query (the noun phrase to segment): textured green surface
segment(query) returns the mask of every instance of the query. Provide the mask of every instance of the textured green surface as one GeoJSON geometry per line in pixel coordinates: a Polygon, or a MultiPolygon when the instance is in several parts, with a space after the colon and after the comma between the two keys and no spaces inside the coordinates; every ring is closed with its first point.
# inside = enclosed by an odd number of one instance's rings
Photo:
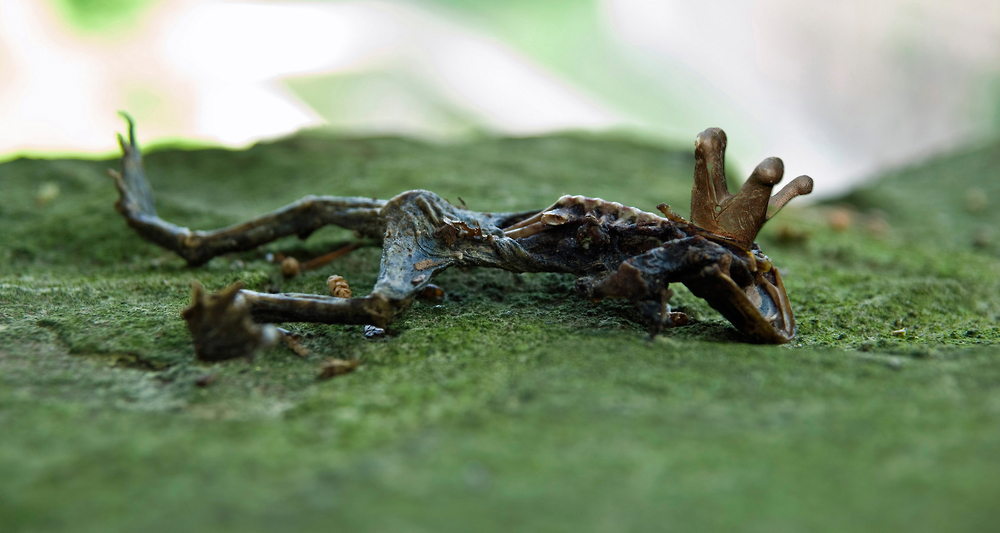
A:
{"type": "MultiPolygon", "coordinates": [[[[997,225],[999,145],[900,171],[849,198],[855,224],[840,234],[827,225],[828,206],[785,210],[759,240],[782,271],[801,331],[791,346],[754,346],[740,343],[730,325],[680,287],[675,301],[696,320],[650,341],[624,304],[586,302],[572,293],[572,278],[478,270],[449,272],[438,278],[449,297],[441,304],[418,303],[381,341],[365,341],[358,326],[298,326],[311,353],[305,360],[277,347],[251,361],[197,364],[179,313],[195,277],[214,290],[241,279],[251,288],[322,293],[327,275],[338,272],[362,295],[374,282],[380,250],[364,246],[326,268],[287,282],[262,257],[267,250],[314,257],[353,239],[345,230],[323,229],[306,241],[284,239],[260,251],[217,258],[199,270],[137,238],[112,209],[115,193],[104,162],[14,160],[0,169],[0,531],[394,530],[711,531],[982,531],[1000,519],[1000,260],[995,242],[975,235],[997,225]],[[317,382],[318,363],[329,356],[362,360],[357,373],[317,382]],[[783,245],[781,225],[806,231],[808,238],[783,245]],[[214,372],[219,378],[207,389],[195,386],[196,379],[214,372]]],[[[677,152],[612,139],[568,137],[481,141],[459,146],[435,146],[397,139],[338,139],[308,134],[244,151],[162,151],[148,155],[147,166],[162,217],[198,229],[234,223],[309,194],[389,196],[410,188],[426,188],[482,211],[542,208],[564,193],[598,196],[651,210],[664,200],[686,214],[693,161],[689,148],[677,152]]]]}

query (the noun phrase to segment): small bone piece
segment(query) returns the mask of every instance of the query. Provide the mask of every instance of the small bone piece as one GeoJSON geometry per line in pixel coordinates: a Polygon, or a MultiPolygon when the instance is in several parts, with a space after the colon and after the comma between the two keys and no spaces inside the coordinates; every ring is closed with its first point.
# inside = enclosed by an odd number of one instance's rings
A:
{"type": "Polygon", "coordinates": [[[293,257],[287,257],[281,261],[282,273],[285,278],[292,278],[304,271],[319,268],[348,253],[357,247],[357,243],[351,243],[332,252],[305,262],[300,263],[293,257]]]}

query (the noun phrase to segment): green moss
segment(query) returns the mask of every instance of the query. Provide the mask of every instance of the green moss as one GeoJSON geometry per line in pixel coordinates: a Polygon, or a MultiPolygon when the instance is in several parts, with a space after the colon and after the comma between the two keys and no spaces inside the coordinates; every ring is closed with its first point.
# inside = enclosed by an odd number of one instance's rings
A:
{"type": "Polygon", "coordinates": [[[845,200],[860,209],[879,210],[892,220],[895,232],[912,244],[928,246],[933,250],[978,248],[995,256],[1000,252],[1000,181],[997,176],[1000,165],[1000,144],[992,143],[958,153],[949,157],[932,160],[918,166],[900,169],[889,173],[881,179],[848,195],[845,200]]]}
{"type": "MultiPolygon", "coordinates": [[[[830,229],[827,205],[785,210],[759,240],[781,270],[801,328],[793,345],[749,346],[705,303],[678,287],[675,303],[696,320],[649,340],[627,304],[588,302],[574,295],[572,278],[554,274],[518,275],[491,270],[449,271],[437,279],[448,295],[441,303],[418,302],[382,339],[367,341],[358,326],[294,325],[312,353],[303,358],[277,347],[249,361],[197,364],[179,312],[187,303],[192,278],[215,290],[239,279],[252,288],[322,293],[329,273],[342,274],[359,294],[375,281],[380,250],[366,245],[325,268],[285,281],[263,255],[274,250],[308,259],[353,240],[343,229],[322,229],[307,240],[285,239],[262,250],[218,258],[197,270],[135,236],[112,209],[116,194],[101,161],[19,159],[0,166],[0,456],[0,523],[17,530],[333,530],[508,530],[514,528],[548,530],[983,530],[995,523],[1000,469],[1000,286],[1000,262],[995,249],[955,237],[996,216],[945,196],[957,175],[993,198],[996,146],[897,172],[843,200],[858,221],[877,215],[888,224],[874,232],[857,223],[842,233],[830,229]],[[318,364],[327,356],[361,360],[356,373],[317,382],[318,364]],[[781,224],[806,231],[810,237],[788,245],[781,224]],[[926,212],[958,222],[947,231],[926,212]],[[216,379],[208,388],[196,384],[210,374],[216,379]]],[[[396,138],[350,139],[305,134],[239,152],[163,150],[147,155],[147,167],[162,216],[182,225],[205,228],[234,223],[309,194],[390,196],[409,188],[427,188],[479,211],[543,208],[565,192],[605,197],[650,210],[664,200],[685,213],[693,164],[692,154],[610,138],[579,136],[484,140],[445,147],[396,138]]]]}

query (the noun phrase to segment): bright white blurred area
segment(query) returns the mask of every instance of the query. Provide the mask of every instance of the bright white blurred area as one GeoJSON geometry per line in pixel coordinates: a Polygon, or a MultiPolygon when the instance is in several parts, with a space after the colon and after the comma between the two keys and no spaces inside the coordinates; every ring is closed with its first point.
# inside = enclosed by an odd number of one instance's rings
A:
{"type": "Polygon", "coordinates": [[[0,0],[0,156],[75,152],[107,154],[115,150],[113,133],[124,130],[116,111],[127,110],[137,119],[140,141],[191,140],[237,147],[311,127],[324,127],[351,134],[402,134],[449,142],[478,134],[531,135],[568,130],[620,130],[685,147],[705,128],[719,125],[729,134],[729,155],[746,174],[764,156],[782,156],[789,173],[816,177],[817,196],[835,194],[882,169],[917,162],[935,153],[996,137],[1000,123],[1000,3],[995,0],[886,0],[823,2],[780,0],[697,2],[654,0],[448,1],[283,1],[153,0],[132,19],[103,32],[75,27],[49,0],[0,0]]]}

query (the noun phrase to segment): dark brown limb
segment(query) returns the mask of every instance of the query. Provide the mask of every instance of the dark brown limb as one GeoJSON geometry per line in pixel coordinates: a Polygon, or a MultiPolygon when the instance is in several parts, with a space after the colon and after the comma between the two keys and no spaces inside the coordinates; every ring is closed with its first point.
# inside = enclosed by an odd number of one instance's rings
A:
{"type": "Polygon", "coordinates": [[[336,324],[373,324],[384,327],[390,323],[394,314],[396,303],[378,295],[372,295],[355,298],[341,298],[313,294],[291,293],[269,294],[244,289],[240,292],[249,307],[250,314],[256,322],[302,322],[336,324]]]}
{"type": "Polygon", "coordinates": [[[735,254],[726,246],[695,236],[666,243],[662,246],[628,259],[621,264],[615,272],[603,278],[582,278],[580,285],[586,295],[593,297],[615,297],[628,299],[637,303],[645,321],[653,333],[660,327],[669,326],[672,320],[663,295],[670,283],[683,283],[697,296],[704,299],[752,341],[764,343],[786,343],[795,335],[795,323],[780,276],[764,256],[757,257],[755,251],[747,255],[752,261],[735,254]]]}
{"type": "Polygon", "coordinates": [[[371,324],[384,328],[420,294],[428,287],[435,276],[453,265],[498,267],[522,271],[531,269],[528,260],[511,260],[511,256],[526,258],[531,257],[511,239],[506,238],[495,222],[505,220],[509,216],[477,213],[457,208],[435,194],[425,191],[409,191],[386,202],[381,212],[386,225],[379,277],[370,295],[356,298],[344,298],[307,294],[267,294],[241,290],[255,320],[259,322],[301,322],[371,324]],[[451,229],[455,233],[445,235],[451,229]]]}
{"type": "Polygon", "coordinates": [[[115,208],[143,238],[179,254],[192,266],[203,264],[213,257],[230,252],[245,251],[286,236],[297,235],[303,238],[325,225],[337,225],[374,238],[381,238],[385,229],[379,214],[386,201],[359,197],[309,196],[261,217],[222,229],[209,231],[194,231],[165,221],[158,217],[155,210],[152,192],[145,177],[141,154],[137,144],[131,119],[125,116],[129,123],[129,137],[128,142],[119,134],[119,142],[123,151],[122,172],[110,171],[120,194],[115,208]]]}

